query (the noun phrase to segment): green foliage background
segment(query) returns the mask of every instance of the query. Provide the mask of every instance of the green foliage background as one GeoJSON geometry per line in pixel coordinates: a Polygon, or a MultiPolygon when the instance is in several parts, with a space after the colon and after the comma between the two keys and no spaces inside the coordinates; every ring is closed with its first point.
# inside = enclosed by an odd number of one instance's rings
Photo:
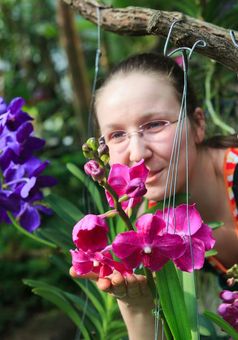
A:
{"type": "MultiPolygon", "coordinates": [[[[75,90],[72,85],[72,74],[70,74],[69,61],[62,39],[62,32],[59,28],[59,19],[58,2],[54,0],[45,0],[44,3],[34,0],[0,0],[0,94],[7,102],[18,95],[26,99],[26,109],[34,118],[37,135],[46,139],[46,147],[42,157],[52,160],[48,173],[58,178],[59,184],[53,189],[54,193],[73,203],[83,214],[96,207],[88,198],[84,187],[66,168],[66,163],[75,163],[80,169],[84,161],[79,147],[86,136],[87,126],[79,126],[79,116],[87,120],[89,105],[82,105],[80,109],[75,106],[75,90]]],[[[14,327],[23,323],[32,313],[53,308],[52,305],[31,294],[26,286],[22,284],[22,278],[38,279],[64,290],[80,294],[77,285],[68,278],[65,255],[55,253],[26,239],[18,234],[12,226],[0,225],[0,309],[6,311],[0,314],[0,333],[4,334],[14,327]]],[[[238,83],[236,75],[215,62],[195,53],[191,63],[190,76],[195,86],[199,99],[207,114],[208,134],[221,133],[228,134],[232,129],[237,130],[238,112],[238,83]]],[[[238,1],[206,0],[182,0],[178,1],[168,0],[142,0],[138,1],[104,0],[106,4],[111,4],[115,7],[140,6],[169,11],[180,11],[193,17],[201,19],[229,29],[238,30],[238,1]]],[[[165,40],[158,37],[128,37],[102,31],[102,55],[99,75],[101,79],[112,65],[129,55],[141,52],[162,51],[165,40]]],[[[97,34],[96,27],[75,13],[72,18],[81,51],[90,92],[94,75],[95,52],[97,44],[97,34]]],[[[49,219],[43,219],[42,230],[47,232],[49,225],[57,225],[60,231],[65,228],[67,235],[64,246],[67,250],[72,246],[70,238],[73,221],[64,221],[56,215],[49,219]]],[[[55,234],[55,239],[60,238],[60,234],[55,234]]],[[[27,282],[33,286],[32,282],[27,282]]]]}

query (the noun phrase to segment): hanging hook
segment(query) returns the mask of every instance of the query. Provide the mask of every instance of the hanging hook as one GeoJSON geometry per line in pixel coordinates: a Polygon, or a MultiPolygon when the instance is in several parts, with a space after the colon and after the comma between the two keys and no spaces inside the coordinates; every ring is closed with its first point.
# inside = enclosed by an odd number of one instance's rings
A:
{"type": "Polygon", "coordinates": [[[203,40],[198,40],[193,44],[192,48],[186,47],[180,47],[172,51],[168,54],[167,53],[168,46],[172,31],[175,25],[179,22],[181,22],[181,20],[175,20],[171,25],[168,33],[164,47],[164,56],[172,56],[174,53],[182,51],[189,51],[188,59],[190,59],[196,47],[198,47],[202,48],[206,46],[206,42],[203,40]]]}
{"type": "Polygon", "coordinates": [[[171,25],[168,33],[164,47],[164,56],[167,56],[167,51],[169,42],[172,32],[173,29],[175,25],[179,22],[181,22],[181,20],[175,20],[171,25]]]}
{"type": "Polygon", "coordinates": [[[230,30],[230,35],[233,43],[236,48],[238,48],[238,42],[235,37],[234,31],[230,30]]]}

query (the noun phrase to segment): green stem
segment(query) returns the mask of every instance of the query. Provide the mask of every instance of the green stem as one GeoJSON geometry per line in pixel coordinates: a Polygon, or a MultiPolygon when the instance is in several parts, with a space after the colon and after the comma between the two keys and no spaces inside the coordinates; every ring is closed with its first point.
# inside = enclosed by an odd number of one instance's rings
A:
{"type": "Polygon", "coordinates": [[[111,195],[114,201],[114,206],[118,213],[125,223],[129,230],[134,230],[133,226],[128,216],[122,208],[121,204],[118,200],[118,196],[114,190],[112,188],[107,182],[102,182],[104,183],[100,183],[111,195]]]}
{"type": "Polygon", "coordinates": [[[157,299],[157,291],[153,276],[152,272],[148,268],[144,268],[144,271],[147,279],[148,285],[151,291],[152,295],[155,300],[157,299]]]}
{"type": "Polygon", "coordinates": [[[53,248],[57,248],[58,247],[54,244],[41,238],[37,236],[32,233],[30,233],[26,230],[20,226],[10,213],[8,213],[8,216],[11,221],[13,226],[24,235],[46,246],[53,248]]]}

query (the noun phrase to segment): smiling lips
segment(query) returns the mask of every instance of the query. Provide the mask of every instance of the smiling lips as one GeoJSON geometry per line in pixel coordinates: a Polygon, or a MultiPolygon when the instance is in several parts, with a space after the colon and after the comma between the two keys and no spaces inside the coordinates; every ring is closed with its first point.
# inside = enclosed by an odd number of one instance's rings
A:
{"type": "Polygon", "coordinates": [[[146,183],[147,184],[151,183],[152,182],[156,179],[157,179],[159,175],[160,175],[163,170],[164,169],[159,169],[161,170],[154,171],[150,171],[147,178],[146,183]]]}

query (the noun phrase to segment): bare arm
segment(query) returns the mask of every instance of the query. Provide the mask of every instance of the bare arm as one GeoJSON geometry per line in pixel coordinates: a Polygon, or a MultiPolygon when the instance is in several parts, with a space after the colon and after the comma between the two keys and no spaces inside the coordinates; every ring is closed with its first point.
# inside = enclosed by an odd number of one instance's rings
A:
{"type": "MultiPolygon", "coordinates": [[[[125,279],[120,273],[116,271],[107,278],[97,278],[95,274],[89,274],[83,277],[95,280],[99,289],[113,295],[117,300],[119,308],[128,331],[129,340],[154,340],[155,332],[154,315],[153,317],[152,311],[154,307],[154,302],[145,277],[142,275],[128,275],[125,279]]],[[[72,267],[70,273],[72,277],[77,277],[72,267]]]]}

